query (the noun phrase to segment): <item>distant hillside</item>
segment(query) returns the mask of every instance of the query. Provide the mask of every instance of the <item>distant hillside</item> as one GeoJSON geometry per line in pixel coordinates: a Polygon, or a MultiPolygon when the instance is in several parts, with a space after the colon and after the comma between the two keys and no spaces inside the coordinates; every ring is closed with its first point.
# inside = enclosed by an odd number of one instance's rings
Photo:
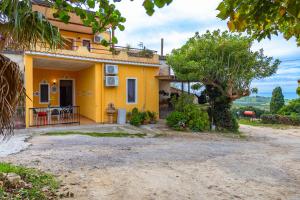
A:
{"type": "MultiPolygon", "coordinates": [[[[265,110],[269,110],[270,100],[271,102],[271,97],[257,96],[247,96],[249,97],[244,97],[235,101],[233,105],[235,107],[247,106],[251,106],[259,108],[265,110]]],[[[291,100],[285,99],[285,102],[286,104],[291,100]]]]}
{"type": "Polygon", "coordinates": [[[251,106],[261,108],[259,109],[269,110],[269,106],[271,99],[271,97],[257,96],[247,96],[249,97],[244,97],[235,101],[234,104],[234,106],[238,107],[243,106],[251,106]]]}

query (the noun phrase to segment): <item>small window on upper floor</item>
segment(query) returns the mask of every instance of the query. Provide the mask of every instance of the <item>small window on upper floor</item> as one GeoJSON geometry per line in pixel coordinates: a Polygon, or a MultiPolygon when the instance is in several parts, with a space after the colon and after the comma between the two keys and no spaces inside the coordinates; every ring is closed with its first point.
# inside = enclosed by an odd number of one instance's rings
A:
{"type": "Polygon", "coordinates": [[[89,52],[91,49],[91,44],[90,40],[83,40],[82,42],[82,46],[86,47],[88,50],[89,52]]]}
{"type": "Polygon", "coordinates": [[[49,84],[47,83],[41,83],[40,86],[40,103],[44,104],[45,103],[49,103],[49,84]]]}

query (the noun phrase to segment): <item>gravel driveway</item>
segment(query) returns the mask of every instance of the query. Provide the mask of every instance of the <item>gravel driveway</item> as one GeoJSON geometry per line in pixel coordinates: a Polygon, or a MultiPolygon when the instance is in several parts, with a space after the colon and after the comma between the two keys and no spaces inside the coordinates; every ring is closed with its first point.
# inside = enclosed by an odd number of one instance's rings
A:
{"type": "Polygon", "coordinates": [[[67,136],[35,136],[28,142],[33,143],[28,149],[17,154],[2,158],[2,160],[37,168],[57,174],[65,188],[75,193],[75,199],[93,200],[114,199],[205,199],[300,199],[300,129],[279,130],[277,129],[242,126],[240,130],[250,136],[247,140],[231,139],[209,134],[155,138],[98,138],[75,135],[67,136]]]}

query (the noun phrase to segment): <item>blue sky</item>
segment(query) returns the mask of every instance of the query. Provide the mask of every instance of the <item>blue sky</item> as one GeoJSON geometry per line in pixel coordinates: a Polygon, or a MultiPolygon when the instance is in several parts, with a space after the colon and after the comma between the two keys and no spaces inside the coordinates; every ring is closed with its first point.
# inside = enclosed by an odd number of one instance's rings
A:
{"type": "MultiPolygon", "coordinates": [[[[174,0],[171,5],[162,9],[158,9],[154,16],[150,17],[146,15],[143,9],[141,0],[129,1],[123,1],[117,5],[123,16],[127,18],[125,31],[117,33],[119,44],[123,46],[129,44],[133,47],[137,47],[138,42],[142,42],[148,48],[160,51],[160,39],[165,38],[165,53],[170,53],[172,49],[181,47],[185,42],[197,32],[203,33],[207,30],[217,30],[215,29],[227,30],[226,22],[219,20],[216,16],[217,12],[215,9],[220,1],[218,0],[174,0]]],[[[295,92],[297,85],[297,80],[300,79],[300,47],[298,48],[294,39],[287,41],[281,36],[273,37],[271,41],[267,39],[253,45],[253,50],[257,50],[263,48],[266,55],[280,59],[282,62],[276,74],[271,77],[261,80],[254,81],[252,86],[257,87],[259,91],[259,95],[267,96],[271,96],[272,89],[277,86],[281,86],[286,98],[296,98],[295,92]]]]}

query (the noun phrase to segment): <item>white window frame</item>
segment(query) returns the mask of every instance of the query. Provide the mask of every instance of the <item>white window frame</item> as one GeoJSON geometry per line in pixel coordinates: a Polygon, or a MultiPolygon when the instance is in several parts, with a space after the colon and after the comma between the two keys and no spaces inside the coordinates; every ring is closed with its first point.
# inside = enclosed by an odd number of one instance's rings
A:
{"type": "Polygon", "coordinates": [[[40,83],[39,86],[39,104],[49,104],[50,102],[50,84],[48,83],[40,83]],[[48,101],[46,102],[41,102],[41,85],[47,85],[48,87],[48,101]]]}
{"type": "Polygon", "coordinates": [[[137,78],[133,77],[129,77],[127,78],[126,79],[126,103],[129,104],[137,104],[138,94],[138,82],[137,78]],[[135,80],[135,101],[133,102],[128,102],[128,80],[132,80],[131,79],[135,80]]]}

